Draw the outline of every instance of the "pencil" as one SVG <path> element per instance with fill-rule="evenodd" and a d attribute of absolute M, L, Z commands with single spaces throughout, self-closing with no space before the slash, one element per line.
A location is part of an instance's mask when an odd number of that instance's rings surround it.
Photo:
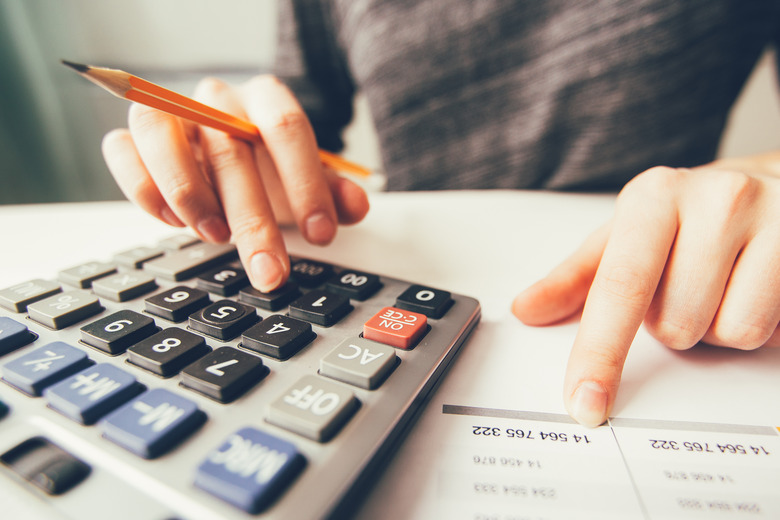
<path fill-rule="evenodd" d="M 257 127 L 250 122 L 226 113 L 121 70 L 80 64 L 61 59 L 63 64 L 73 69 L 87 79 L 118 97 L 149 106 L 191 121 L 223 131 L 235 137 L 251 142 L 261 142 L 262 138 Z M 324 164 L 342 172 L 367 177 L 371 175 L 371 170 L 325 150 L 319 150 L 320 159 Z"/>

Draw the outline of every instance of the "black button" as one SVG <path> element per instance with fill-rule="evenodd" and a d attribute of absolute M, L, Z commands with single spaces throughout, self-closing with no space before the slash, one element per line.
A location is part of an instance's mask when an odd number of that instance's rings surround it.
<path fill-rule="evenodd" d="M 270 311 L 277 311 L 285 307 L 292 301 L 301 295 L 301 291 L 299 290 L 298 286 L 293 283 L 288 282 L 280 288 L 269 292 L 262 292 L 252 287 L 248 287 L 241 290 L 239 294 L 239 300 L 245 303 Z"/>
<path fill-rule="evenodd" d="M 122 310 L 91 323 L 81 328 L 82 341 L 107 353 L 114 355 L 123 352 L 130 346 L 154 333 L 157 329 L 153 319 L 130 310 Z"/>
<path fill-rule="evenodd" d="M 208 294 L 204 291 L 184 286 L 178 286 L 153 296 L 145 300 L 145 310 L 153 315 L 161 317 L 174 322 L 179 322 L 184 320 L 194 312 L 208 304 L 210 301 Z"/>
<path fill-rule="evenodd" d="M 310 324 L 287 316 L 279 315 L 272 315 L 249 329 L 243 334 L 241 346 L 248 349 L 282 360 L 288 359 L 316 337 Z"/>
<path fill-rule="evenodd" d="M 196 391 L 221 402 L 226 403 L 235 399 L 266 376 L 268 371 L 259 357 L 230 347 L 221 347 L 185 368 L 181 373 L 181 385 Z"/>
<path fill-rule="evenodd" d="M 184 367 L 211 351 L 203 337 L 176 327 L 171 327 L 161 331 L 146 339 L 134 345 L 128 349 L 128 362 L 129 362 L 163 377 L 169 377 L 177 373 Z"/>
<path fill-rule="evenodd" d="M 233 339 L 260 319 L 254 308 L 239 303 L 231 300 L 221 300 L 214 303 L 190 316 L 189 326 L 195 330 L 224 341 Z"/>
<path fill-rule="evenodd" d="M 237 293 L 242 288 L 249 284 L 248 278 L 244 270 L 240 268 L 229 266 L 225 266 L 211 270 L 199 276 L 197 282 L 199 288 L 223 296 L 231 296 Z"/>
<path fill-rule="evenodd" d="M 329 279 L 326 284 L 326 288 L 330 291 L 358 301 L 364 301 L 377 292 L 382 285 L 377 275 L 357 271 L 345 270 Z"/>
<path fill-rule="evenodd" d="M 78 459 L 61 448 L 42 437 L 34 437 L 23 442 L 0 456 L 0 461 L 24 479 L 50 495 L 59 495 L 71 489 L 85 479 L 91 471 L 90 466 Z"/>
<path fill-rule="evenodd" d="M 291 275 L 294 280 L 303 287 L 312 288 L 320 285 L 333 273 L 333 267 L 327 264 L 310 260 L 299 260 L 292 263 L 291 268 Z"/>
<path fill-rule="evenodd" d="M 315 290 L 305 294 L 292 303 L 291 302 L 289 312 L 290 316 L 297 318 L 327 327 L 334 325 L 352 309 L 348 298 L 321 290 Z"/>
<path fill-rule="evenodd" d="M 420 313 L 430 318 L 438 319 L 444 315 L 453 303 L 450 292 L 440 290 L 420 285 L 412 285 L 397 298 L 395 306 L 401 309 Z"/>

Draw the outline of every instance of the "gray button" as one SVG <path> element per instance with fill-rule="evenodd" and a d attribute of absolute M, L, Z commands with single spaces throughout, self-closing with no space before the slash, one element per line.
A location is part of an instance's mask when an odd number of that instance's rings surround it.
<path fill-rule="evenodd" d="M 15 312 L 24 312 L 30 304 L 62 291 L 58 283 L 40 279 L 35 279 L 9 287 L 0 291 L 0 306 Z"/>
<path fill-rule="evenodd" d="M 159 248 L 152 248 L 144 246 L 141 246 L 121 252 L 114 256 L 113 260 L 119 265 L 132 268 L 140 268 L 142 264 L 152 259 L 162 256 L 165 253 Z"/>
<path fill-rule="evenodd" d="M 59 280 L 74 287 L 85 289 L 90 287 L 93 281 L 100 278 L 116 272 L 115 265 L 106 263 L 93 261 L 89 262 L 64 270 L 59 273 Z"/>
<path fill-rule="evenodd" d="M 186 279 L 222 262 L 226 262 L 236 257 L 237 253 L 234 245 L 227 244 L 200 243 L 180 250 L 172 252 L 164 256 L 145 263 L 143 269 L 155 275 L 169 280 L 178 281 Z"/>
<path fill-rule="evenodd" d="M 193 245 L 201 241 L 192 235 L 182 234 L 178 234 L 166 238 L 160 241 L 158 244 L 161 248 L 171 251 L 179 250 Z"/>
<path fill-rule="evenodd" d="M 355 411 L 360 403 L 349 389 L 339 384 L 311 375 L 303 377 L 270 405 L 268 421 L 276 425 L 316 441 L 324 442 L 330 439 Z"/>
<path fill-rule="evenodd" d="M 394 348 L 361 338 L 346 339 L 321 360 L 320 371 L 322 375 L 348 383 L 366 389 L 373 389 L 379 386 L 396 364 L 397 357 Z"/>
<path fill-rule="evenodd" d="M 107 298 L 114 301 L 126 301 L 132 299 L 155 289 L 157 286 L 155 279 L 152 275 L 139 271 L 121 272 L 95 281 L 92 285 L 93 291 L 99 296 Z"/>
<path fill-rule="evenodd" d="M 103 310 L 97 297 L 87 291 L 79 290 L 72 290 L 58 294 L 32 304 L 27 307 L 30 318 L 46 326 L 56 329 L 61 329 L 100 312 Z"/>

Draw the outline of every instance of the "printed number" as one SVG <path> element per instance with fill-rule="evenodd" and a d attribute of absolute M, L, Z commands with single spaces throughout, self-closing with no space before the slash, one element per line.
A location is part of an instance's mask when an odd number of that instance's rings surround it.
<path fill-rule="evenodd" d="M 351 285 L 357 287 L 364 285 L 369 279 L 365 276 L 359 276 L 354 273 L 347 273 L 340 279 L 341 283 L 347 285 Z"/>
<path fill-rule="evenodd" d="M 501 432 L 500 428 L 492 427 L 494 428 L 482 426 L 472 426 L 473 430 L 472 432 L 474 435 L 495 436 L 501 436 Z"/>
<path fill-rule="evenodd" d="M 153 346 L 152 348 L 155 352 L 162 353 L 168 352 L 170 349 L 181 345 L 181 341 L 176 338 L 166 338 L 160 343 Z"/>
<path fill-rule="evenodd" d="M 177 303 L 185 300 L 190 297 L 189 293 L 185 291 L 176 291 L 169 296 L 164 298 L 164 301 L 171 303 Z"/>
<path fill-rule="evenodd" d="M 210 315 L 215 318 L 219 319 L 223 319 L 227 317 L 232 313 L 234 313 L 239 310 L 233 307 L 226 306 L 224 307 L 220 307 L 216 313 L 211 313 Z"/>
<path fill-rule="evenodd" d="M 132 325 L 133 323 L 132 321 L 124 319 L 109 323 L 104 329 L 105 331 L 110 333 L 117 332 L 123 329 L 125 325 Z"/>

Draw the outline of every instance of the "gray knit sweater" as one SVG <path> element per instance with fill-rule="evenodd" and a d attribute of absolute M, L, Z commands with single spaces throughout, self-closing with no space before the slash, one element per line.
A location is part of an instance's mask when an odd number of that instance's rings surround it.
<path fill-rule="evenodd" d="M 390 189 L 522 188 L 616 190 L 641 171 L 655 165 L 692 166 L 713 160 L 728 111 L 764 48 L 780 40 L 780 0 L 525 0 L 519 1 L 479 0 L 281 0 L 279 10 L 279 43 L 276 73 L 294 90 L 309 114 L 322 147 L 337 151 L 341 146 L 340 133 L 352 116 L 352 97 L 359 88 L 366 96 L 377 131 Z"/>

